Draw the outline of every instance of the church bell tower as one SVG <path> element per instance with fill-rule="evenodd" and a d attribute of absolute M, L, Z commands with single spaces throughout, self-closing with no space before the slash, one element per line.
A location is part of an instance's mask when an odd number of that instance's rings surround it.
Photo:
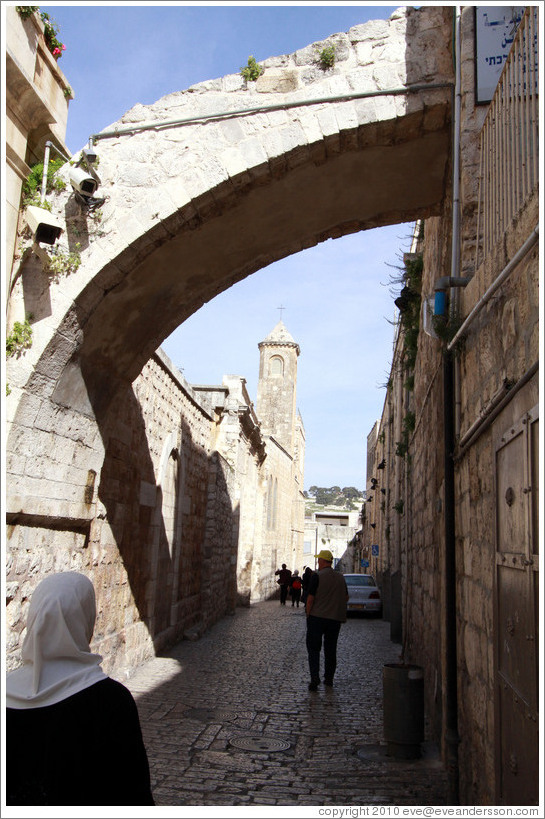
<path fill-rule="evenodd" d="M 295 444 L 296 412 L 297 360 L 300 353 L 300 348 L 280 320 L 269 335 L 258 345 L 260 352 L 260 363 L 257 396 L 257 414 L 260 420 L 263 434 L 271 436 L 293 457 Z"/>

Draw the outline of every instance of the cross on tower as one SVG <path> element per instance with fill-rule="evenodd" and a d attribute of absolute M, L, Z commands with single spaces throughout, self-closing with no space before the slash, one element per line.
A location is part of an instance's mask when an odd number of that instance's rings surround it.
<path fill-rule="evenodd" d="M 285 307 L 281 305 L 277 308 L 280 312 L 280 320 L 282 320 L 282 311 L 286 309 Z"/>

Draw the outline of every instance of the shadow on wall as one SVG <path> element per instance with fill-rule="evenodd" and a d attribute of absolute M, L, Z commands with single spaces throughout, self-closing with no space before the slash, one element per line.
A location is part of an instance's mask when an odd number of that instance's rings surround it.
<path fill-rule="evenodd" d="M 232 508 L 228 469 L 216 453 L 210 456 L 193 441 L 188 423 L 181 420 L 178 440 L 184 442 L 181 451 L 173 450 L 169 456 L 174 459 L 172 491 L 166 492 L 165 487 L 157 486 L 146 426 L 140 405 L 131 385 L 121 385 L 106 411 L 97 420 L 106 451 L 97 494 L 104 507 L 114 543 L 108 545 L 99 541 L 98 546 L 108 549 L 115 566 L 115 550 L 119 552 L 139 617 L 148 630 L 156 651 L 173 644 L 191 630 L 199 635 L 215 620 L 234 609 L 236 602 L 236 551 L 238 540 L 238 510 Z M 118 616 L 127 617 L 129 602 L 121 590 L 115 610 L 107 610 L 103 621 L 97 623 L 97 633 L 114 628 L 120 641 L 125 642 L 125 623 L 117 621 Z M 112 583 L 123 582 L 123 573 L 114 571 L 114 579 L 109 574 L 102 577 L 102 587 L 112 594 Z M 139 645 L 127 646 L 128 654 L 139 651 Z"/>

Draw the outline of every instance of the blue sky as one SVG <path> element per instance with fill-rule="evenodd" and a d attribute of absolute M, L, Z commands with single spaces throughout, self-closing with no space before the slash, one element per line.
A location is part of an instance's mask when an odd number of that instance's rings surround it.
<path fill-rule="evenodd" d="M 332 240 L 269 266 L 214 299 L 188 320 L 161 346 L 190 383 L 219 384 L 224 373 L 245 376 L 251 398 L 256 400 L 259 359 L 258 343 L 268 335 L 281 316 L 300 348 L 297 403 L 306 431 L 305 489 L 312 485 L 365 487 L 366 437 L 382 411 L 392 352 L 395 312 L 391 280 L 410 241 L 411 225 L 396 225 Z M 238 72 L 251 54 L 258 60 L 291 52 L 371 19 L 388 18 L 396 6 L 305 2 L 295 5 L 290 3 L 94 4 L 60 3 L 41 6 L 59 26 L 59 39 L 67 46 L 59 63 L 76 96 L 70 104 L 66 143 L 73 154 L 86 144 L 89 136 L 112 124 L 137 103 L 152 104 L 161 97 L 203 81 Z"/>

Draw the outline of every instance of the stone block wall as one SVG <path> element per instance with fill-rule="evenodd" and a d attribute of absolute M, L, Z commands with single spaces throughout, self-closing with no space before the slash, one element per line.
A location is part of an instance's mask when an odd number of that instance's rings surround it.
<path fill-rule="evenodd" d="M 7 549 L 7 647 L 9 668 L 17 662 L 30 596 L 39 579 L 51 572 L 71 570 L 84 572 L 94 583 L 97 596 L 97 618 L 93 648 L 104 656 L 104 669 L 118 677 L 128 676 L 137 664 L 180 639 L 202 634 L 211 624 L 240 605 L 265 599 L 275 593 L 274 575 L 279 547 L 291 550 L 293 537 L 293 498 L 297 491 L 293 459 L 273 438 L 263 439 L 242 378 L 229 376 L 224 387 L 192 389 L 162 351 L 158 350 L 132 385 L 118 385 L 117 399 L 101 424 L 101 444 L 92 455 L 93 468 L 77 479 L 86 514 L 75 519 L 25 513 L 10 516 Z M 265 489 L 268 476 L 277 484 L 276 527 L 268 531 L 265 526 Z"/>
<path fill-rule="evenodd" d="M 455 350 L 454 365 L 459 392 L 455 420 L 455 513 L 457 697 L 459 744 L 457 768 L 461 805 L 497 804 L 500 787 L 499 756 L 503 729 L 498 693 L 500 644 L 522 611 L 532 611 L 532 591 L 502 618 L 497 609 L 497 502 L 497 493 L 496 450 L 503 433 L 521 423 L 539 400 L 537 364 L 539 356 L 538 244 L 523 257 L 476 315 Z M 385 531 L 392 521 L 390 503 L 383 515 L 374 502 L 368 505 L 363 537 L 367 544 L 378 538 L 383 557 L 377 560 L 387 587 L 394 567 L 396 536 L 400 538 L 403 593 L 402 655 L 404 660 L 424 667 L 426 712 L 432 734 L 441 740 L 446 759 L 446 699 L 445 560 L 443 402 L 443 352 L 447 342 L 424 333 L 420 327 L 413 391 L 397 392 L 394 387 L 402 367 L 400 351 L 397 347 L 392 368 L 392 380 L 379 427 L 369 476 L 378 476 L 390 499 L 399 489 L 399 459 L 392 455 L 392 443 L 399 433 L 398 416 L 410 408 L 415 414 L 415 424 L 402 470 L 406 492 L 404 512 L 385 543 Z M 470 313 L 534 230 L 539 220 L 536 190 L 531 194 L 491 256 L 475 267 L 477 236 L 479 133 L 487 109 L 475 107 L 473 61 L 473 8 L 465 8 L 462 17 L 462 47 L 461 200 L 460 271 L 451 271 L 451 205 L 447 194 L 443 215 L 424 221 L 422 298 L 433 296 L 434 283 L 440 276 L 459 275 L 470 278 L 468 284 L 458 290 L 459 312 L 463 318 Z M 529 546 L 523 541 L 512 544 L 513 552 L 525 554 Z M 518 672 L 533 675 L 531 661 Z M 377 464 L 385 458 L 385 470 L 377 472 Z M 537 492 L 535 485 L 523 491 Z M 387 606 L 384 613 L 394 618 Z"/>
<path fill-rule="evenodd" d="M 88 486 L 88 517 L 75 522 L 48 518 L 15 517 L 8 528 L 7 557 L 7 584 L 8 666 L 16 664 L 30 595 L 42 576 L 55 571 L 76 570 L 88 575 L 95 585 L 98 611 L 93 647 L 105 657 L 105 669 L 121 678 L 154 652 L 195 630 L 201 631 L 234 607 L 236 584 L 237 514 L 233 499 L 234 491 L 233 470 L 210 448 L 214 421 L 161 351 L 148 364 L 133 385 L 120 388 L 115 406 L 103 431 L 104 459 Z"/>
<path fill-rule="evenodd" d="M 507 384 L 511 386 L 513 397 L 492 423 L 474 442 L 470 443 L 457 464 L 456 491 L 458 497 L 456 526 L 459 600 L 460 712 L 463 729 L 460 758 L 462 783 L 469 803 L 476 803 L 480 800 L 494 801 L 499 727 L 494 709 L 497 681 L 496 652 L 504 623 L 495 619 L 497 528 L 496 509 L 495 449 L 501 436 L 539 402 L 538 373 L 517 393 L 513 388 L 539 359 L 538 250 L 536 245 L 514 270 L 475 320 L 459 354 L 462 403 L 461 438 L 479 418 L 486 419 L 498 395 L 502 395 Z M 507 231 L 503 245 L 497 248 L 495 257 L 486 259 L 463 294 L 465 312 L 483 294 L 538 223 L 537 197 L 532 196 L 518 218 Z M 482 777 L 475 766 L 477 757 L 487 776 Z M 524 550 L 526 543 L 513 543 L 513 551 Z M 519 605 L 526 607 L 530 602 L 521 600 Z"/>

